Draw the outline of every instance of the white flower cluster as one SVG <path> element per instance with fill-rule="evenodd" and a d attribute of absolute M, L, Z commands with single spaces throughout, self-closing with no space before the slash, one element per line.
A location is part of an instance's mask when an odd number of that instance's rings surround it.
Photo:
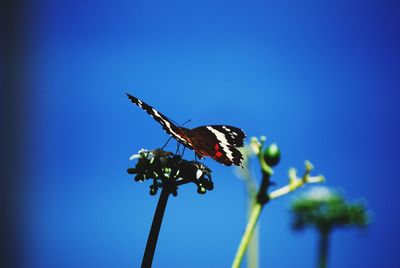
<path fill-rule="evenodd" d="M 129 159 L 130 160 L 132 160 L 140 158 L 146 158 L 150 160 L 155 157 L 153 152 L 143 148 L 136 154 L 132 155 Z"/>

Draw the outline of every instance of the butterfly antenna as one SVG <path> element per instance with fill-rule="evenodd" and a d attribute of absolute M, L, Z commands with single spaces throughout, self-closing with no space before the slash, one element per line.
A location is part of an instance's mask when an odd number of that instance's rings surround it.
<path fill-rule="evenodd" d="M 191 119 L 188 119 L 188 120 L 184 122 L 181 126 L 183 126 L 187 123 L 191 121 Z"/>
<path fill-rule="evenodd" d="M 166 116 L 165 116 L 168 120 L 172 122 L 176 125 L 179 126 L 179 122 L 178 124 L 175 120 L 173 120 L 170 118 Z"/>

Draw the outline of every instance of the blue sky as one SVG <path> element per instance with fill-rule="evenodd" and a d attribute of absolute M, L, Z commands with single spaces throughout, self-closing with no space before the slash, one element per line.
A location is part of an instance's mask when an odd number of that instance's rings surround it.
<path fill-rule="evenodd" d="M 127 158 L 142 148 L 155 148 L 164 144 L 167 136 L 153 120 L 124 97 L 125 91 L 144 100 L 177 122 L 192 119 L 188 127 L 210 124 L 230 124 L 244 129 L 248 136 L 267 135 L 268 141 L 278 143 L 283 154 L 274 179 L 279 187 L 287 182 L 287 169 L 293 166 L 302 171 L 305 158 L 316 166 L 315 172 L 326 175 L 328 186 L 341 189 L 351 201 L 363 198 L 373 213 L 373 221 L 367 233 L 354 230 L 337 231 L 333 234 L 330 267 L 393 267 L 398 265 L 397 245 L 400 238 L 398 213 L 400 177 L 397 172 L 399 145 L 399 105 L 400 65 L 399 4 L 395 1 L 51 1 L 42 0 L 31 11 L 30 40 L 26 62 L 31 100 L 27 108 L 30 132 L 25 134 L 30 144 L 26 156 L 29 160 L 26 184 L 26 248 L 24 254 L 28 267 L 139 267 L 157 200 L 148 194 L 148 183 L 135 183 L 125 170 L 133 164 Z M 179 190 L 179 196 L 169 200 L 154 261 L 154 267 L 229 267 L 244 229 L 246 200 L 244 185 L 233 175 L 235 170 L 206 159 L 213 172 L 215 189 L 205 195 L 197 195 L 195 185 L 187 185 Z M 261 267 L 312 267 L 315 263 L 317 237 L 312 230 L 299 234 L 290 230 L 289 204 L 294 194 L 268 204 L 261 217 Z"/>

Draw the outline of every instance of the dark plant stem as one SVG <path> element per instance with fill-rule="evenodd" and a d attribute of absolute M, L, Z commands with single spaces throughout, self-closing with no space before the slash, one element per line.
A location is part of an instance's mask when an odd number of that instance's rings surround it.
<path fill-rule="evenodd" d="M 267 192 L 270 185 L 270 174 L 266 173 L 267 172 L 262 171 L 262 179 L 261 183 L 257 196 L 257 202 L 261 204 L 261 205 L 265 205 L 268 201 L 269 203 L 269 197 Z"/>
<path fill-rule="evenodd" d="M 329 243 L 329 236 L 330 232 L 328 231 L 320 231 L 318 254 L 318 268 L 326 268 L 327 266 L 328 255 Z"/>
<path fill-rule="evenodd" d="M 270 185 L 270 173 L 269 173 L 262 169 L 262 181 L 251 210 L 247 225 L 244 233 L 241 240 L 234 259 L 232 266 L 232 268 L 236 268 L 240 267 L 242 260 L 250 242 L 255 228 L 257 224 L 261 211 L 265 204 L 269 202 L 269 196 L 267 192 L 268 188 Z"/>
<path fill-rule="evenodd" d="M 151 268 L 158 237 L 165 210 L 170 193 L 170 187 L 164 186 L 162 189 L 157 206 L 151 227 L 143 257 L 141 268 Z"/>

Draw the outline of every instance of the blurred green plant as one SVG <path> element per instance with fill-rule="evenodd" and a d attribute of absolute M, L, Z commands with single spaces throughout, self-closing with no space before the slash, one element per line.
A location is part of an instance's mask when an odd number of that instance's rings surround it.
<path fill-rule="evenodd" d="M 333 230 L 339 228 L 353 227 L 364 228 L 368 226 L 369 222 L 368 214 L 363 203 L 361 202 L 348 203 L 340 193 L 326 187 L 314 187 L 296 198 L 291 205 L 291 211 L 293 215 L 292 224 L 293 230 L 300 231 L 308 227 L 313 227 L 318 231 L 319 235 L 318 256 L 317 267 L 322 268 L 326 268 L 327 266 L 330 236 Z"/>
<path fill-rule="evenodd" d="M 252 249 L 248 251 L 248 267 L 258 268 L 258 236 L 252 239 L 254 231 L 256 230 L 257 223 L 263 207 L 271 200 L 281 197 L 309 183 L 319 183 L 324 181 L 324 177 L 320 175 L 318 176 L 309 176 L 314 166 L 308 161 L 305 162 L 305 171 L 302 177 L 298 177 L 296 169 L 290 168 L 288 173 L 289 181 L 287 185 L 269 193 L 268 190 L 272 183 L 270 179 L 273 174 L 273 167 L 279 163 L 281 154 L 279 148 L 276 144 L 271 144 L 264 149 L 266 139 L 263 135 L 259 140 L 255 137 L 251 138 L 250 144 L 242 150 L 244 156 L 243 169 L 237 169 L 238 176 L 243 178 L 248 192 L 250 211 L 246 228 L 241 240 L 232 264 L 233 268 L 239 268 L 244 255 L 250 244 Z M 250 159 L 256 156 L 261 168 L 262 178 L 259 188 L 251 173 L 250 166 Z"/>

